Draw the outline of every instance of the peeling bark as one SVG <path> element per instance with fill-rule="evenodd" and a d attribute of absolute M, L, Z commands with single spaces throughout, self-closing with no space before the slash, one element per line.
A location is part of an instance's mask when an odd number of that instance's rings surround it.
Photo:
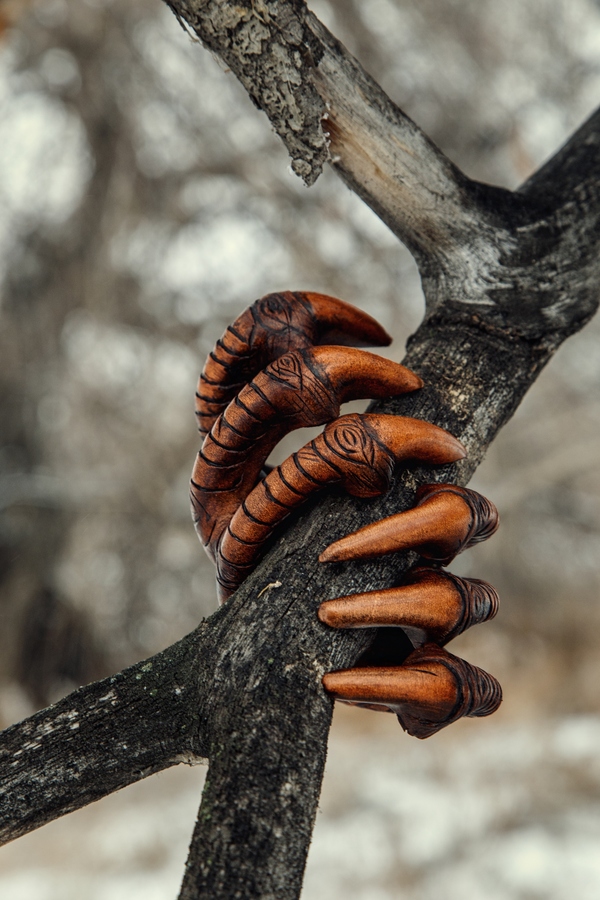
<path fill-rule="evenodd" d="M 325 112 L 334 169 L 412 249 L 419 263 L 427 300 L 427 318 L 411 339 L 404 363 L 423 377 L 426 386 L 416 394 L 376 404 L 376 411 L 420 417 L 445 428 L 464 442 L 470 455 L 458 464 L 432 470 L 413 465 L 398 474 L 388 495 L 370 502 L 332 494 L 299 516 L 230 601 L 183 641 L 153 659 L 151 671 L 141 664 L 108 681 L 90 686 L 0 736 L 0 761 L 5 786 L 14 770 L 15 780 L 3 808 L 2 833 L 6 841 L 138 778 L 187 758 L 210 757 L 210 769 L 180 896 L 181 900 L 247 898 L 294 900 L 299 896 L 322 777 L 332 705 L 320 686 L 324 671 L 351 666 L 373 637 L 371 632 L 337 633 L 318 622 L 316 608 L 323 599 L 392 585 L 413 560 L 408 556 L 348 564 L 317 564 L 325 545 L 364 524 L 410 506 L 418 485 L 435 480 L 466 484 L 490 443 L 562 341 L 588 321 L 598 307 L 600 180 L 600 114 L 595 114 L 548 164 L 515 193 L 467 180 L 392 102 L 299 0 L 229 2 L 212 0 L 169 0 L 177 16 L 232 69 L 287 145 L 296 171 L 310 184 L 318 176 L 328 152 L 320 121 Z M 399 637 L 399 650 L 410 652 L 409 639 Z"/>
<path fill-rule="evenodd" d="M 324 104 L 310 80 L 310 74 L 322 50 L 306 26 L 303 3 L 253 0 L 237 3 L 224 3 L 219 0 L 172 2 L 166 1 L 184 27 L 188 28 L 234 72 L 257 107 L 267 113 L 274 128 L 284 142 L 290 155 L 292 168 L 309 185 L 314 183 L 328 158 L 327 143 L 320 126 L 320 120 L 325 111 Z"/>

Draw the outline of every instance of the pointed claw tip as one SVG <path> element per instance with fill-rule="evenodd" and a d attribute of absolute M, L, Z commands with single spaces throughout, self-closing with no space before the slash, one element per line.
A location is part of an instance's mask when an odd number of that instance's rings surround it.
<path fill-rule="evenodd" d="M 387 346 L 392 342 L 392 338 L 377 320 L 364 311 L 346 302 L 330 296 L 316 292 L 304 291 L 297 294 L 311 305 L 314 313 L 324 326 L 328 326 L 328 330 L 356 339 L 363 345 Z"/>
<path fill-rule="evenodd" d="M 317 616 L 321 623 L 327 625 L 331 625 L 330 616 L 326 607 L 326 603 L 323 603 L 318 609 Z"/>
<path fill-rule="evenodd" d="M 351 614 L 345 606 L 344 602 L 347 598 L 338 598 L 321 603 L 317 613 L 320 622 L 332 628 L 350 628 L 354 627 Z"/>
<path fill-rule="evenodd" d="M 415 391 L 422 388 L 424 385 L 423 379 L 412 370 L 400 364 L 396 364 L 398 368 L 398 372 L 401 373 L 400 382 L 402 386 L 402 391 L 405 392 Z"/>
<path fill-rule="evenodd" d="M 455 438 L 456 446 L 456 450 L 457 454 L 456 461 L 466 458 L 468 456 L 468 452 L 466 448 L 462 443 L 462 442 Z"/>
<path fill-rule="evenodd" d="M 319 557 L 319 562 L 324 563 L 341 561 L 341 556 L 338 555 L 338 551 L 336 549 L 336 541 L 326 548 L 322 552 Z"/>
<path fill-rule="evenodd" d="M 322 684 L 325 690 L 335 696 L 339 695 L 344 696 L 345 693 L 343 689 L 346 685 L 346 679 L 343 672 L 331 672 L 325 674 L 322 678 Z"/>
<path fill-rule="evenodd" d="M 447 456 L 448 462 L 457 462 L 468 457 L 468 452 L 463 443 L 448 432 L 444 432 L 443 443 Z"/>
<path fill-rule="evenodd" d="M 393 343 L 393 338 L 376 320 L 372 320 L 376 324 L 377 334 L 373 328 L 370 338 L 376 346 L 389 346 Z"/>

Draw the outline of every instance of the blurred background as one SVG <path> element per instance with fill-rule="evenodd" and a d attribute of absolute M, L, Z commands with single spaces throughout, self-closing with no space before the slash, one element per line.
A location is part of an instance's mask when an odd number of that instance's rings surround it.
<path fill-rule="evenodd" d="M 284 149 L 231 74 L 186 34 L 159 0 L 0 0 L 0 726 L 5 727 L 85 683 L 154 653 L 184 635 L 216 607 L 212 570 L 195 537 L 188 510 L 187 483 L 197 445 L 192 404 L 197 375 L 216 338 L 247 304 L 268 291 L 307 288 L 339 296 L 373 313 L 396 338 L 389 354 L 401 360 L 404 342 L 420 321 L 423 305 L 418 274 L 410 255 L 330 171 L 310 191 L 291 173 Z M 457 640 L 451 649 L 498 675 L 505 688 L 504 707 L 490 720 L 464 722 L 423 744 L 402 734 L 394 718 L 355 710 L 337 710 L 322 801 L 303 900 L 514 900 L 598 899 L 600 884 L 600 319 L 564 345 L 488 454 L 473 485 L 496 501 L 504 524 L 494 540 L 463 557 L 453 570 L 492 581 L 503 603 L 497 620 Z M 591 0 L 314 0 L 310 5 L 408 114 L 472 177 L 514 188 L 558 148 L 600 102 L 600 4 Z M 168 900 L 176 895 L 201 790 L 203 770 L 178 767 L 76 813 L 0 850 L 0 895 L 7 900 Z"/>

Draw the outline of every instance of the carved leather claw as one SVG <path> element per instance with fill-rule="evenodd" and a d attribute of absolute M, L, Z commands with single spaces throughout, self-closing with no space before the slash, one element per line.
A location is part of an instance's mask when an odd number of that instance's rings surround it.
<path fill-rule="evenodd" d="M 401 365 L 362 350 L 334 347 L 312 347 L 301 351 L 295 350 L 280 356 L 243 388 L 214 424 L 197 457 L 191 481 L 192 513 L 197 532 L 210 555 L 216 558 L 218 542 L 227 524 L 257 482 L 266 459 L 281 438 L 296 428 L 322 424 L 338 416 L 341 402 L 369 397 L 384 397 L 418 389 L 421 380 Z M 416 443 L 426 428 L 431 435 L 435 427 L 423 423 L 410 431 Z M 440 443 L 446 441 L 446 433 L 438 429 Z"/>
<path fill-rule="evenodd" d="M 293 293 L 293 297 L 299 297 L 310 305 L 317 324 L 318 340 L 312 343 L 335 344 L 358 347 L 373 346 L 389 346 L 393 339 L 373 317 L 346 302 L 330 296 L 313 292 Z"/>
<path fill-rule="evenodd" d="M 320 556 L 320 562 L 334 562 L 375 557 L 387 553 L 403 550 L 414 550 L 424 557 L 447 564 L 460 552 L 494 533 L 498 526 L 498 514 L 494 505 L 475 491 L 449 484 L 432 484 L 421 487 L 417 493 L 417 504 L 414 508 L 369 525 L 331 544 Z"/>
<path fill-rule="evenodd" d="M 320 346 L 303 352 L 308 363 L 321 368 L 329 381 L 334 387 L 338 401 L 343 402 L 355 399 L 369 399 L 389 397 L 416 390 L 423 386 L 422 380 L 414 373 L 400 364 L 366 351 L 348 347 Z"/>
<path fill-rule="evenodd" d="M 416 644 L 422 640 L 435 641 L 413 652 L 400 667 L 368 665 L 372 661 L 385 662 L 385 650 L 377 639 L 364 657 L 365 665 L 323 676 L 323 685 L 337 700 L 395 712 L 404 730 L 418 738 L 426 738 L 462 716 L 483 716 L 493 713 L 503 699 L 500 685 L 491 675 L 448 653 L 440 647 L 468 628 L 493 617 L 498 610 L 498 596 L 489 584 L 473 579 L 464 579 L 436 569 L 418 568 L 409 573 L 410 581 L 399 587 L 335 599 L 322 604 L 318 612 L 320 620 L 334 627 L 402 627 Z M 417 505 L 412 509 L 364 528 L 331 545 L 320 556 L 321 561 L 364 558 L 403 549 L 417 550 L 421 555 L 447 563 L 461 550 L 490 536 L 498 526 L 497 510 L 487 499 L 473 491 L 453 485 L 430 484 L 417 491 Z"/>
<path fill-rule="evenodd" d="M 491 715 L 501 703 L 502 693 L 499 683 L 487 673 L 433 644 L 428 644 L 409 655 L 402 666 L 385 668 L 379 667 L 359 668 L 330 673 L 323 677 L 323 686 L 338 700 L 377 709 L 386 709 L 396 714 L 404 730 L 421 739 L 428 737 L 464 716 L 479 717 Z"/>
<path fill-rule="evenodd" d="M 417 459 L 432 465 L 442 465 L 465 458 L 467 454 L 464 445 L 447 431 L 420 419 L 381 414 L 365 414 L 361 417 L 365 424 L 376 436 L 376 440 L 387 448 L 397 461 L 412 459 Z"/>
<path fill-rule="evenodd" d="M 388 397 L 421 388 L 421 379 L 403 366 L 352 347 L 389 344 L 390 338 L 373 318 L 341 301 L 321 294 L 284 292 L 260 298 L 229 327 L 209 357 L 199 381 L 196 408 L 200 432 L 206 435 L 194 468 L 191 489 L 192 512 L 199 536 L 216 563 L 219 598 L 223 602 L 254 568 L 276 526 L 316 491 L 336 483 L 356 497 L 374 497 L 389 489 L 395 463 L 412 459 L 435 465 L 457 461 L 467 454 L 462 444 L 444 430 L 420 420 L 383 415 L 339 415 L 340 404 L 351 399 Z M 361 628 L 385 626 L 354 669 L 326 674 L 322 683 L 338 700 L 395 712 L 405 731 L 424 739 L 464 715 L 481 716 L 494 712 L 501 700 L 500 686 L 487 674 L 439 647 L 472 625 L 495 616 L 499 598 L 491 586 L 473 579 L 462 579 L 434 568 L 412 570 L 409 582 L 399 587 L 332 600 L 320 605 L 319 619 L 332 627 Z M 495 507 L 475 492 L 449 484 L 431 484 L 418 489 L 415 508 L 362 529 L 328 546 L 320 561 L 359 559 L 408 548 L 444 564 L 461 550 L 489 536 L 498 527 Z M 326 423 L 324 432 L 265 475 L 265 461 L 279 440 L 292 429 Z M 417 641 L 431 641 L 404 659 L 394 627 L 417 633 Z"/>
<path fill-rule="evenodd" d="M 200 434 L 208 433 L 217 418 L 242 387 L 269 363 L 293 349 L 303 349 L 322 342 L 356 345 L 387 346 L 391 341 L 390 336 L 371 316 L 340 300 L 317 293 L 305 292 L 285 292 L 266 295 L 258 300 L 241 314 L 227 329 L 209 356 L 199 380 L 196 395 L 196 413 Z"/>
<path fill-rule="evenodd" d="M 226 599 L 254 567 L 265 543 L 277 525 L 314 492 L 328 485 L 339 483 L 353 496 L 374 497 L 388 489 L 395 463 L 404 459 L 418 459 L 425 462 L 450 462 L 463 457 L 465 453 L 462 444 L 441 429 L 421 420 L 382 415 L 351 415 L 343 416 L 326 426 L 324 432 L 273 470 L 257 485 L 233 515 L 214 551 L 217 564 L 217 577 L 221 598 Z"/>
<path fill-rule="evenodd" d="M 347 596 L 324 602 L 319 608 L 318 615 L 320 620 L 331 627 L 346 628 L 401 627 L 413 638 L 411 631 L 415 629 L 425 635 L 425 639 L 441 646 L 474 625 L 489 620 L 496 615 L 499 603 L 498 596 L 494 588 L 485 582 L 475 579 L 463 579 L 450 573 L 430 568 L 417 568 L 410 573 L 410 581 L 398 587 Z"/>

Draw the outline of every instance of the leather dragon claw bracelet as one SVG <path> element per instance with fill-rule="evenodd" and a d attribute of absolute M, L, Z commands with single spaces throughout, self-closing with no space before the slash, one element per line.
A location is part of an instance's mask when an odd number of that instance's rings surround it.
<path fill-rule="evenodd" d="M 199 537 L 216 565 L 219 597 L 223 603 L 255 567 L 276 527 L 313 493 L 335 483 L 357 497 L 374 497 L 388 490 L 394 468 L 401 461 L 414 459 L 432 466 L 457 461 L 467 454 L 461 443 L 444 430 L 421 420 L 373 414 L 339 416 L 341 403 L 352 399 L 388 397 L 419 389 L 423 381 L 403 366 L 357 348 L 360 344 L 388 345 L 390 338 L 373 318 L 341 301 L 320 294 L 284 292 L 260 298 L 229 327 L 209 357 L 201 375 L 196 396 L 196 415 L 204 440 L 194 467 L 191 484 L 192 515 Z M 407 583 L 398 587 L 328 601 L 320 606 L 319 617 L 329 627 L 379 628 L 378 636 L 399 627 L 423 645 L 400 664 L 391 666 L 377 639 L 355 668 L 328 674 L 322 679 L 326 689 L 343 702 L 395 712 L 406 731 L 423 738 L 465 715 L 487 715 L 499 705 L 502 691 L 493 677 L 443 650 L 441 646 L 470 626 L 494 617 L 499 601 L 493 587 L 473 579 L 460 579 L 437 568 L 413 568 Z M 492 535 L 499 519 L 492 504 L 476 492 L 450 484 L 430 484 L 418 489 L 415 508 L 371 524 L 329 546 L 320 556 L 321 563 L 368 558 L 399 550 L 412 550 L 439 565 L 446 565 L 458 552 Z M 265 475 L 265 462 L 278 441 L 291 430 L 311 425 L 326 425 L 322 433 Z"/>

